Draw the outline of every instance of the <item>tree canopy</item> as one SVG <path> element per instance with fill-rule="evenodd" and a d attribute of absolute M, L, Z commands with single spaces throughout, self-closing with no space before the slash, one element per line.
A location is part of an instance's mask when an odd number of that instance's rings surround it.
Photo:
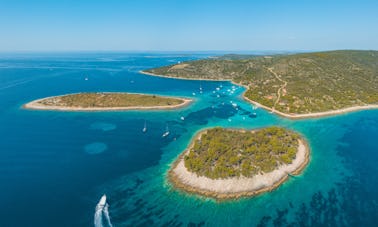
<path fill-rule="evenodd" d="M 295 159 L 298 147 L 298 140 L 300 137 L 298 134 L 280 127 L 271 127 L 265 128 L 255 131 L 241 131 L 229 129 L 217 128 L 210 129 L 201 134 L 201 138 L 194 141 L 189 153 L 184 156 L 185 167 L 190 171 L 195 173 L 200 176 L 205 176 L 214 179 L 243 176 L 248 177 L 258 173 L 271 172 L 279 166 L 285 164 L 290 164 Z"/>

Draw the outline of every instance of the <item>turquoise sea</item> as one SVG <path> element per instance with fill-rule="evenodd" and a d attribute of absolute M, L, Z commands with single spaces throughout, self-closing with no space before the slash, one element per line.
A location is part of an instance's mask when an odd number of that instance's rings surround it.
<path fill-rule="evenodd" d="M 95 207 L 104 193 L 108 197 L 110 222 L 114 226 L 378 226 L 378 110 L 371 110 L 324 118 L 293 121 L 279 117 L 261 109 L 255 109 L 240 98 L 244 89 L 227 82 L 213 82 L 181 80 L 153 77 L 138 73 L 139 70 L 208 57 L 213 54 L 177 53 L 90 53 L 24 54 L 0 54 L 0 226 L 93 226 L 95 221 Z M 257 197 L 225 202 L 217 202 L 211 199 L 185 194 L 174 189 L 166 180 L 166 174 L 173 160 L 183 151 L 193 135 L 200 129 L 217 126 L 252 129 L 272 125 L 277 125 L 298 131 L 308 140 L 311 150 L 311 162 L 301 175 L 290 179 L 275 191 Z M 84 91 L 113 91 L 140 92 L 189 97 L 196 101 L 184 109 L 165 111 L 88 112 L 31 111 L 20 108 L 24 103 L 43 97 Z M 108 225 L 104 211 L 101 215 L 104 227 Z M 170 136 L 162 138 L 168 124 Z M 141 132 L 146 120 L 148 129 L 146 133 Z"/>

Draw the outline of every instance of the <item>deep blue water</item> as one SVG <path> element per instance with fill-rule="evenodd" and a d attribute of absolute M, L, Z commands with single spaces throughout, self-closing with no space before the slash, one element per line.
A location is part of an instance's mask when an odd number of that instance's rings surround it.
<path fill-rule="evenodd" d="M 95 207 L 103 193 L 108 196 L 110 218 L 114 226 L 324 226 L 376 226 L 378 222 L 378 144 L 378 110 L 372 110 L 325 118 L 294 121 L 281 118 L 260 109 L 255 110 L 240 98 L 243 89 L 226 82 L 214 82 L 179 80 L 154 77 L 138 74 L 139 70 L 207 57 L 206 54 L 178 54 L 82 53 L 62 54 L 17 54 L 0 56 L 0 183 L 1 192 L 0 226 L 93 226 Z M 311 148 L 311 162 L 302 175 L 291 179 L 276 190 L 257 197 L 221 203 L 208 199 L 182 193 L 173 189 L 166 180 L 165 175 L 175 157 L 182 152 L 196 131 L 214 126 L 254 128 L 277 124 L 297 131 L 306 136 Z M 22 109 L 22 104 L 38 98 L 82 91 L 116 91 L 141 92 L 190 97 L 196 99 L 193 104 L 183 109 L 166 111 L 88 112 L 33 111 Z M 168 124 L 171 134 L 166 138 L 161 138 Z M 141 131 L 146 120 L 148 129 L 144 135 Z M 231 103 L 237 103 L 238 109 L 233 108 Z M 202 86 L 203 94 L 198 91 Z"/>

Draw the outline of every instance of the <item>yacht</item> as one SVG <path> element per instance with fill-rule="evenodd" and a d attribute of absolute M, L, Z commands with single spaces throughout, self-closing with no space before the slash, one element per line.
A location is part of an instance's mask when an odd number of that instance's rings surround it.
<path fill-rule="evenodd" d="M 96 210 L 101 210 L 105 207 L 106 203 L 106 195 L 104 194 L 101 198 L 99 202 L 96 207 Z"/>
<path fill-rule="evenodd" d="M 164 132 L 162 136 L 163 138 L 168 136 L 170 132 L 169 131 L 168 124 L 166 127 L 166 131 Z"/>
<path fill-rule="evenodd" d="M 142 131 L 144 134 L 147 130 L 146 120 L 144 123 L 144 127 L 143 127 Z"/>

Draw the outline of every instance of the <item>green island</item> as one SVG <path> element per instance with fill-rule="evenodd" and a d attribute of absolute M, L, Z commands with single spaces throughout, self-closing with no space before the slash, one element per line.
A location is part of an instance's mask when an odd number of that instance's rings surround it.
<path fill-rule="evenodd" d="M 165 109 L 178 108 L 189 104 L 192 100 L 181 98 L 175 98 L 162 96 L 142 94 L 121 93 L 115 92 L 97 92 L 95 93 L 79 93 L 56 96 L 35 100 L 24 105 L 25 108 L 34 109 L 40 109 L 63 110 L 69 111 L 92 110 L 119 110 L 142 109 Z"/>
<path fill-rule="evenodd" d="M 255 104 L 284 116 L 293 118 L 314 117 L 336 114 L 363 109 L 378 108 L 378 51 L 341 50 L 337 51 L 292 54 L 265 56 L 253 56 L 231 55 L 215 58 L 186 62 L 180 64 L 145 70 L 146 74 L 186 79 L 217 80 L 229 80 L 247 88 L 244 97 Z"/>
<path fill-rule="evenodd" d="M 183 190 L 189 192 L 219 199 L 231 199 L 246 196 L 252 196 L 264 192 L 273 190 L 285 181 L 289 175 L 299 174 L 304 168 L 309 160 L 309 149 L 304 139 L 298 134 L 292 131 L 278 127 L 271 127 L 250 131 L 245 130 L 227 129 L 217 127 L 205 130 L 197 134 L 187 149 L 179 157 L 174 163 L 168 174 L 170 180 L 174 186 Z"/>
<path fill-rule="evenodd" d="M 261 172 L 268 172 L 272 171 L 278 166 L 284 164 L 290 164 L 296 156 L 298 144 L 299 135 L 279 127 L 271 127 L 255 131 L 246 132 L 217 128 L 208 130 L 206 134 L 202 135 L 201 140 L 196 140 L 194 145 L 189 154 L 185 156 L 185 166 L 189 171 L 194 172 L 199 175 L 208 177 L 214 179 L 242 176 L 249 177 Z"/>

